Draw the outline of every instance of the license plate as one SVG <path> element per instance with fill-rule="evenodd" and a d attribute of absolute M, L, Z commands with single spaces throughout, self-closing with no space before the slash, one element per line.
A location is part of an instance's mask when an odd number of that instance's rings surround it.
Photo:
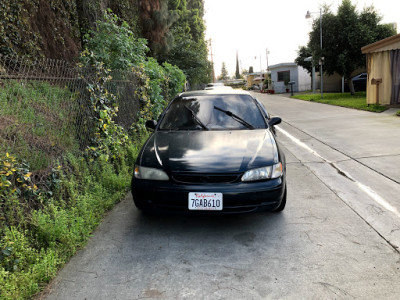
<path fill-rule="evenodd" d="M 222 193 L 210 193 L 194 192 L 190 192 L 188 198 L 188 206 L 189 210 L 222 210 L 223 206 L 223 198 Z"/>

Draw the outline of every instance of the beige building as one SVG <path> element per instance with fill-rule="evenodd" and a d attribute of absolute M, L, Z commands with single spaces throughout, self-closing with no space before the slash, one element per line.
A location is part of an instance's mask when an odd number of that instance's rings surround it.
<path fill-rule="evenodd" d="M 247 87 L 248 88 L 252 87 L 254 85 L 260 86 L 260 85 L 264 80 L 266 76 L 266 73 L 258 72 L 254 73 L 249 73 L 246 75 Z"/>
<path fill-rule="evenodd" d="M 323 81 L 324 88 L 324 92 L 330 92 L 336 93 L 346 91 L 348 88 L 348 82 L 347 84 L 345 78 L 336 73 L 332 74 L 334 75 L 328 75 L 324 74 Z M 351 73 L 350 78 L 351 78 L 361 73 L 365 73 L 366 72 L 365 68 L 359 68 L 357 69 Z M 320 87 L 320 76 L 318 76 L 318 81 L 316 85 L 317 89 Z"/>
<path fill-rule="evenodd" d="M 400 104 L 400 34 L 398 34 L 361 48 L 363 54 L 366 54 L 367 58 L 367 71 L 368 75 L 367 80 L 367 104 L 373 104 L 377 103 L 387 105 Z"/>

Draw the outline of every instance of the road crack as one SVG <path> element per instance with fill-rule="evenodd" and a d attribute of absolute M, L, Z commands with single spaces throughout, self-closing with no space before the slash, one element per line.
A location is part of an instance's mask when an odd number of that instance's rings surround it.
<path fill-rule="evenodd" d="M 339 297 L 339 298 L 344 296 L 348 296 L 354 299 L 355 299 L 355 297 L 349 293 L 347 291 L 332 284 L 324 282 L 313 282 L 316 284 L 322 285 L 324 288 L 331 292 Z"/>

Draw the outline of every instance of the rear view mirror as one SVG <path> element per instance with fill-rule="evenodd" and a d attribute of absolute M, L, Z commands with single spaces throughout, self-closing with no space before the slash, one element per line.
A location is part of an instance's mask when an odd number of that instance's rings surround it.
<path fill-rule="evenodd" d="M 282 120 L 280 117 L 273 117 L 269 120 L 268 125 L 272 127 L 272 126 L 280 124 Z"/>
<path fill-rule="evenodd" d="M 146 128 L 148 128 L 154 130 L 155 130 L 155 129 L 157 125 L 157 121 L 153 120 L 148 120 L 148 122 L 147 120 L 145 124 Z"/>

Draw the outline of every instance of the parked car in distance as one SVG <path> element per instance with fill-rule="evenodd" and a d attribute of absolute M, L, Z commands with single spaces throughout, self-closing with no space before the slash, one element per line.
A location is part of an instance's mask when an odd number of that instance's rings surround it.
<path fill-rule="evenodd" d="M 285 208 L 286 200 L 286 168 L 285 157 L 276 139 L 273 127 L 282 121 L 279 117 L 270 117 L 263 105 L 248 92 L 236 90 L 204 90 L 182 93 L 173 100 L 161 115 L 158 122 L 154 120 L 147 121 L 145 126 L 154 131 L 144 144 L 138 155 L 132 180 L 132 191 L 134 203 L 138 209 L 148 211 L 175 212 L 219 214 L 252 212 L 262 210 L 278 212 Z"/>
<path fill-rule="evenodd" d="M 360 73 L 352 78 L 354 89 L 356 91 L 364 91 L 366 90 L 367 78 L 367 73 Z"/>
<path fill-rule="evenodd" d="M 220 86 L 219 85 L 215 86 L 205 87 L 205 90 L 230 90 L 234 89 L 230 86 Z"/>
<path fill-rule="evenodd" d="M 216 87 L 218 87 L 225 86 L 223 82 L 213 82 L 215 83 L 210 83 L 206 84 L 205 88 Z"/>

